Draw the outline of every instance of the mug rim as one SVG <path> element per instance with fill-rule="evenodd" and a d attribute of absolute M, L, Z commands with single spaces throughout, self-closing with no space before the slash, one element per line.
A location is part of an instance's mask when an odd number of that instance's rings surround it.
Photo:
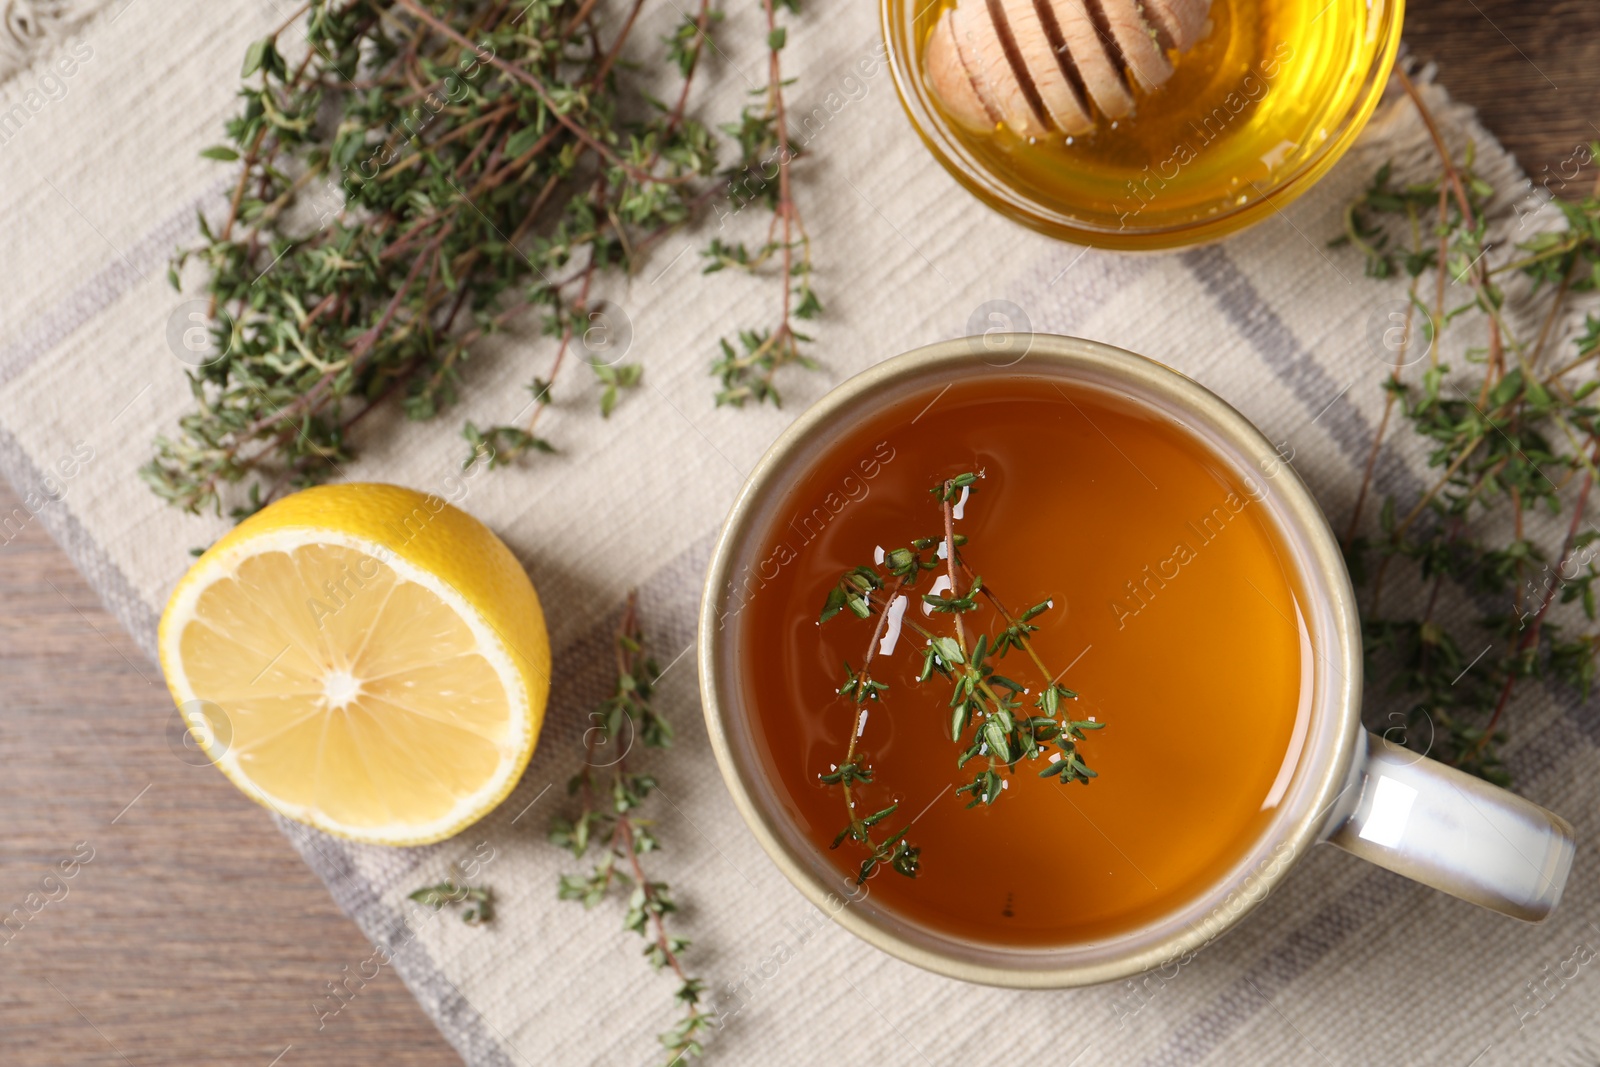
<path fill-rule="evenodd" d="M 780 477 L 796 452 L 826 434 L 841 411 L 897 385 L 936 380 L 938 370 L 962 371 L 996 364 L 984 358 L 982 344 L 991 338 L 956 338 L 923 346 L 881 361 L 834 387 L 783 430 L 748 474 L 715 540 L 703 589 L 697 628 L 697 667 L 706 726 L 719 771 L 741 817 L 780 871 L 808 900 L 856 936 L 895 957 L 946 977 L 1010 988 L 1055 988 L 1096 984 L 1142 973 L 1192 953 L 1238 922 L 1276 887 L 1322 833 L 1334 804 L 1347 789 L 1361 750 L 1360 698 L 1363 663 L 1354 594 L 1339 546 L 1319 505 L 1294 468 L 1285 461 L 1274 478 L 1282 511 L 1295 525 L 1310 559 L 1296 563 L 1307 592 L 1325 603 L 1332 626 L 1316 642 L 1339 678 L 1318 687 L 1333 694 L 1330 709 L 1314 711 L 1295 777 L 1322 761 L 1314 779 L 1291 786 L 1297 811 L 1281 826 L 1269 825 L 1250 852 L 1291 848 L 1287 859 L 1239 876 L 1249 852 L 1218 885 L 1231 888 L 1255 881 L 1240 905 L 1217 924 L 1191 923 L 1136 951 L 1105 961 L 1029 968 L 1009 967 L 960 958 L 958 940 L 934 933 L 953 947 L 945 952 L 911 941 L 849 907 L 834 907 L 839 898 L 779 833 L 782 817 L 758 800 L 750 782 L 757 770 L 737 756 L 729 736 L 729 721 L 742 713 L 735 680 L 718 672 L 723 639 L 718 607 L 740 548 L 761 530 L 751 528 L 767 495 L 793 483 Z M 1147 357 L 1099 342 L 1057 334 L 1021 334 L 1025 359 L 1044 361 L 1055 368 L 1096 370 L 1140 391 L 1143 399 L 1175 402 L 1243 452 L 1277 456 L 1272 443 L 1243 414 L 1183 373 Z M 1204 907 L 1208 893 L 1202 892 L 1168 913 L 1140 924 L 1137 933 Z"/>

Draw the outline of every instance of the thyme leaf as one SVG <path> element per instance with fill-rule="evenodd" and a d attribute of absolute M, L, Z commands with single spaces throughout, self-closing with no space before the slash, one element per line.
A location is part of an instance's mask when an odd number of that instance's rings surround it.
<path fill-rule="evenodd" d="M 469 925 L 481 925 L 493 919 L 493 901 L 492 892 L 489 888 L 460 885 L 453 880 L 447 880 L 438 884 L 421 888 L 409 894 L 409 899 L 438 910 L 450 905 L 465 905 L 460 910 L 460 918 Z"/>

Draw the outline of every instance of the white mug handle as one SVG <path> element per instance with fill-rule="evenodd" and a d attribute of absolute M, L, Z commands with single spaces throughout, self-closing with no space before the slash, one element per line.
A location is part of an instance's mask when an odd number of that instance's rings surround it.
<path fill-rule="evenodd" d="M 1538 922 L 1547 917 L 1558 903 L 1575 854 L 1574 829 L 1559 816 L 1515 794 L 1368 733 L 1360 795 L 1352 814 L 1332 831 L 1327 839 L 1341 848 L 1389 870 L 1462 899 L 1523 920 Z"/>

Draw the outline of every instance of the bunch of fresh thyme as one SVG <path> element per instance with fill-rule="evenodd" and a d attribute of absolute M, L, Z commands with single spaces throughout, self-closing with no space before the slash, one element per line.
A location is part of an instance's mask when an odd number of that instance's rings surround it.
<path fill-rule="evenodd" d="M 1343 239 L 1365 253 L 1368 275 L 1389 277 L 1399 264 L 1409 279 L 1408 300 L 1383 413 L 1344 541 L 1353 576 L 1364 595 L 1364 630 L 1369 660 L 1384 656 L 1407 723 L 1389 736 L 1495 782 L 1509 781 L 1496 748 L 1506 739 L 1506 713 L 1520 682 L 1538 679 L 1571 686 L 1587 697 L 1596 677 L 1595 545 L 1600 534 L 1587 513 L 1600 453 L 1600 409 L 1594 406 L 1600 323 L 1592 314 L 1569 345 L 1558 326 L 1571 296 L 1600 288 L 1600 183 L 1582 200 L 1557 202 L 1566 228 L 1537 234 L 1509 249 L 1488 242 L 1488 208 L 1494 190 L 1473 174 L 1471 148 L 1460 163 L 1453 159 L 1420 95 L 1403 71 L 1398 77 L 1419 111 L 1438 152 L 1442 173 L 1429 183 L 1397 186 L 1387 165 L 1348 211 Z M 1421 440 L 1439 477 L 1415 500 L 1383 499 L 1377 537 L 1357 535 L 1385 431 L 1396 412 Z M 1548 301 L 1537 333 L 1520 337 L 1507 316 L 1506 280 L 1517 275 L 1531 279 L 1532 296 Z M 1487 344 L 1464 348 L 1462 369 L 1443 360 L 1441 342 L 1453 325 L 1478 318 Z M 1420 614 L 1398 612 L 1383 599 L 1401 569 L 1425 591 Z M 1468 595 L 1477 604 L 1468 621 L 1450 626 L 1436 614 L 1446 582 Z M 1556 603 L 1577 605 L 1561 625 L 1550 616 Z"/>
<path fill-rule="evenodd" d="M 587 733 L 584 768 L 569 781 L 568 792 L 580 798 L 581 808 L 576 818 L 555 817 L 551 822 L 550 841 L 583 859 L 594 848 L 600 855 L 586 875 L 562 875 L 557 893 L 561 899 L 581 901 L 586 908 L 595 906 L 619 886 L 628 892 L 624 927 L 646 939 L 644 954 L 654 970 L 670 969 L 678 982 L 675 998 L 684 1007 L 681 1019 L 658 1038 L 675 1063 L 701 1054 L 703 1037 L 713 1021 L 701 1004 L 705 983 L 687 973 L 679 957 L 691 942 L 668 932 L 667 919 L 676 909 L 665 883 L 648 878 L 641 857 L 660 848 L 649 821 L 636 812 L 656 788 L 655 778 L 631 769 L 629 755 L 634 738 L 648 748 L 669 748 L 673 735 L 670 725 L 653 707 L 653 687 L 660 673 L 655 661 L 644 652 L 635 596 L 631 593 L 615 637 L 617 676 L 615 693 L 590 714 L 594 724 Z M 619 744 L 624 748 L 607 764 L 596 761 Z M 596 770 L 609 770 L 609 782 L 597 782 Z"/>
<path fill-rule="evenodd" d="M 636 56 L 630 36 L 646 0 L 635 0 L 608 20 L 591 0 L 310 0 L 273 33 L 251 45 L 243 65 L 242 109 L 227 125 L 228 142 L 202 155 L 239 164 L 226 218 L 218 227 L 200 219 L 203 244 L 179 252 L 168 275 L 176 288 L 188 259 L 205 264 L 213 356 L 190 375 L 195 406 L 140 472 L 161 497 L 189 511 L 222 507 L 221 488 L 253 477 L 242 516 L 288 489 L 317 482 L 351 459 L 353 425 L 392 396 L 412 419 L 428 419 L 456 400 L 462 371 L 479 342 L 531 308 L 560 345 L 533 381 L 523 413 L 510 424 L 464 428 L 472 461 L 500 462 L 556 448 L 538 429 L 570 351 L 605 307 L 591 293 L 597 272 L 632 270 L 656 240 L 723 196 L 737 209 L 753 202 L 772 214 L 767 239 L 755 252 L 713 241 L 711 267 L 781 263 L 779 319 L 773 328 L 742 332 L 742 355 L 725 345 L 714 366 L 720 404 L 779 399 L 773 379 L 785 365 L 804 364 L 794 323 L 821 310 L 811 287 L 809 244 L 792 196 L 781 55 L 786 36 L 774 3 L 797 13 L 797 0 L 764 0 L 770 77 L 763 98 L 726 126 L 740 156 L 719 172 L 717 135 L 688 111 L 689 94 L 720 13 L 704 0 L 665 39 L 665 58 L 682 79 L 672 104 L 652 98 L 634 71 L 655 57 Z M 640 366 L 592 358 L 604 416 L 641 377 Z M 304 56 L 291 60 L 279 39 L 304 16 Z"/>
<path fill-rule="evenodd" d="M 1076 745 L 1104 723 L 1071 720 L 1064 707 L 1078 695 L 1058 682 L 1062 672 L 1050 672 L 1028 638 L 1039 629 L 1030 622 L 1053 605 L 1047 599 L 1014 616 L 961 557 L 967 538 L 954 532 L 955 512 L 977 488 L 981 473 L 967 472 L 939 482 L 930 491 L 941 504 L 943 535 L 918 539 L 884 553 L 880 563 L 854 567 L 830 590 L 818 621 L 827 622 L 847 609 L 861 620 L 877 617 L 859 669 L 845 663 L 846 678 L 837 693 L 850 699 L 856 712 L 843 760 L 820 780 L 841 789 L 849 820 L 831 845 L 837 849 L 846 839 L 860 843 L 868 851 L 858 870 L 857 884 L 862 884 L 885 862 L 903 876 L 916 877 L 921 851 L 909 843 L 910 822 L 889 837 L 877 837 L 873 828 L 898 811 L 898 801 L 867 815 L 858 811 L 860 787 L 874 784 L 874 774 L 858 746 L 866 703 L 880 701 L 889 687 L 870 673 L 892 615 L 925 640 L 919 681 L 926 682 L 936 673 L 952 684 L 949 727 L 951 739 L 961 748 L 956 767 L 983 758 L 985 767 L 956 792 L 972 795 L 967 807 L 995 803 L 1003 789 L 1002 771 L 1014 774 L 1020 761 L 1050 758 L 1039 776 L 1086 783 L 1097 775 L 1083 760 Z M 905 593 L 916 590 L 919 577 L 942 568 L 945 574 L 919 599 L 930 611 L 950 616 L 954 635 L 936 633 L 903 617 Z M 998 672 L 997 661 L 1014 648 L 1026 654 L 1039 674 L 1041 688 L 1033 703 L 1037 715 L 1024 709 L 1020 698 L 1028 689 Z M 982 632 L 970 643 L 964 617 L 978 609 L 981 594 L 1004 625 L 994 636 Z"/>

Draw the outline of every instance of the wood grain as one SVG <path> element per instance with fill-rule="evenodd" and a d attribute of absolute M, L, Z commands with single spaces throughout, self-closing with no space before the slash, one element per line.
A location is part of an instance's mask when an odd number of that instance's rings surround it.
<path fill-rule="evenodd" d="M 233 1063 L 301 1067 L 371 1063 L 411 1067 L 459 1062 L 392 972 L 385 971 L 321 1030 L 311 1004 L 343 967 L 365 958 L 370 948 L 267 818 L 209 767 L 188 765 L 168 750 L 165 738 L 171 707 L 157 675 L 36 522 L 0 552 L 0 811 L 6 818 L 0 846 L 0 915 L 25 906 L 46 877 L 82 841 L 94 856 L 22 927 L 0 937 L 0 1061 L 19 1067 L 62 1064 L 155 1065 Z M 1478 107 L 1487 125 L 1535 177 L 1572 173 L 1575 149 L 1600 135 L 1591 113 L 1600 83 L 1600 6 L 1586 0 L 1524 5 L 1512 0 L 1413 0 L 1405 35 L 1413 54 L 1438 62 L 1441 79 L 1457 97 Z M 11 490 L 0 485 L 0 514 L 16 504 Z"/>
<path fill-rule="evenodd" d="M 1408 0 L 1403 43 L 1418 58 L 1437 62 L 1439 79 L 1457 99 L 1476 107 L 1485 125 L 1514 154 L 1535 183 L 1550 177 L 1552 191 L 1561 192 L 1560 176 L 1574 176 L 1574 161 L 1584 161 L 1583 192 L 1594 183 L 1595 166 L 1587 161 L 1586 145 L 1600 137 L 1600 6 L 1589 0 L 1557 0 L 1545 3 L 1525 3 L 1514 0 Z M 1580 195 L 1574 187 L 1563 195 Z"/>
<path fill-rule="evenodd" d="M 247 800 L 212 767 L 190 765 L 169 750 L 165 731 L 174 709 L 157 672 L 120 628 L 36 520 L 0 550 L 0 811 L 0 917 L 20 908 L 26 919 L 0 928 L 0 1062 L 9 1066 L 243 1064 L 303 1067 L 382 1063 L 394 1067 L 436 1067 L 460 1062 L 392 971 L 385 969 L 341 1012 L 321 1026 L 312 1005 L 333 981 L 371 955 L 371 948 L 259 807 Z M 62 861 L 89 855 L 69 879 L 43 883 Z M 0 480 L 0 515 L 18 505 L 14 492 Z"/>

